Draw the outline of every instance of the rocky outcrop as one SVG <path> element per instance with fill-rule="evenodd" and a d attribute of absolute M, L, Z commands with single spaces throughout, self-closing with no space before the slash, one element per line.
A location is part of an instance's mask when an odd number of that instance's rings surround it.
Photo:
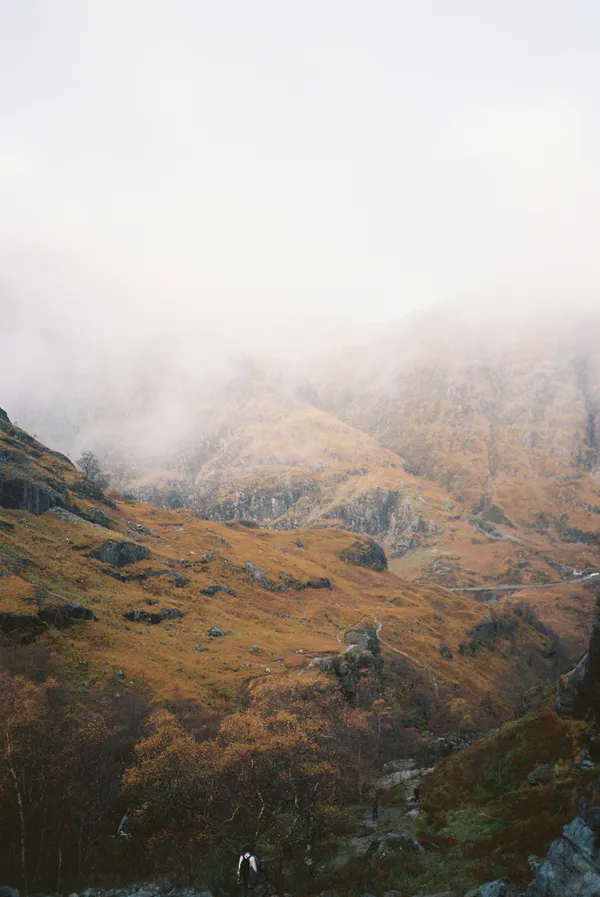
<path fill-rule="evenodd" d="M 349 697 L 355 696 L 359 679 L 367 672 L 380 673 L 382 662 L 380 645 L 376 630 L 371 628 L 349 630 L 344 637 L 347 646 L 337 655 L 320 656 L 313 659 L 309 666 L 334 675 L 339 679 L 341 690 Z"/>
<path fill-rule="evenodd" d="M 355 646 L 364 651 L 369 652 L 375 657 L 379 657 L 381 653 L 381 648 L 377 630 L 371 627 L 366 627 L 349 630 L 344 634 L 344 643 L 349 646 Z"/>
<path fill-rule="evenodd" d="M 127 619 L 133 622 L 143 622 L 152 625 L 161 624 L 164 620 L 179 619 L 184 616 L 182 612 L 177 609 L 171 608 L 161 608 L 159 611 L 151 612 L 136 609 L 126 612 L 123 616 Z"/>
<path fill-rule="evenodd" d="M 23 644 L 30 644 L 43 633 L 47 631 L 47 625 L 37 616 L 32 613 L 9 611 L 0 611 L 0 632 L 13 638 L 18 640 Z"/>
<path fill-rule="evenodd" d="M 227 521 L 242 520 L 259 524 L 268 525 L 287 514 L 300 500 L 310 495 L 313 501 L 321 494 L 318 484 L 311 480 L 288 487 L 284 486 L 256 488 L 238 492 L 233 496 L 224 500 L 217 498 L 219 485 L 197 483 L 193 506 L 197 508 L 197 515 L 204 519 Z"/>
<path fill-rule="evenodd" d="M 144 560 L 150 557 L 150 550 L 146 547 L 132 542 L 108 540 L 98 548 L 89 553 L 88 557 L 96 559 L 118 568 Z"/>
<path fill-rule="evenodd" d="M 404 799 L 408 803 L 412 800 L 415 788 L 419 787 L 423 778 L 433 771 L 433 767 L 427 768 L 418 768 L 414 759 L 405 759 L 386 763 L 383 769 L 384 775 L 375 781 L 375 789 L 379 792 L 387 792 L 400 786 L 404 791 Z"/>
<path fill-rule="evenodd" d="M 336 873 L 343 869 L 349 862 L 361 859 L 369 865 L 376 865 L 381 861 L 397 852 L 409 852 L 419 854 L 424 853 L 424 849 L 414 837 L 410 829 L 407 825 L 403 830 L 353 838 L 349 840 L 335 857 L 319 869 L 320 874 L 329 874 Z"/>
<path fill-rule="evenodd" d="M 562 836 L 554 840 L 549 849 L 547 859 L 536 866 L 534 873 L 534 881 L 526 892 L 526 897 L 593 897 L 600 895 L 600 852 L 597 845 L 597 836 L 581 817 L 577 817 L 570 823 L 564 826 Z"/>
<path fill-rule="evenodd" d="M 365 540 L 357 540 L 348 548 L 341 552 L 340 557 L 344 562 L 357 566 L 369 568 L 381 572 L 387 569 L 387 559 L 384 550 L 372 539 Z"/>
<path fill-rule="evenodd" d="M 509 880 L 499 879 L 484 884 L 475 889 L 469 891 L 464 897 L 519 897 L 517 890 Z"/>
<path fill-rule="evenodd" d="M 38 605 L 38 617 L 44 622 L 56 629 L 63 629 L 67 628 L 77 621 L 94 621 L 98 619 L 91 609 L 81 604 L 64 599 L 58 596 L 38 593 L 31 601 Z"/>
<path fill-rule="evenodd" d="M 8 415 L 4 409 L 0 408 L 0 422 L 10 424 L 10 420 L 8 416 Z"/>
<path fill-rule="evenodd" d="M 560 677 L 557 688 L 556 705 L 557 712 L 563 716 L 583 718 L 588 712 L 600 717 L 600 586 L 596 586 L 596 602 L 593 626 L 588 651 L 572 671 Z"/>
<path fill-rule="evenodd" d="M 0 474 L 0 507 L 10 510 L 24 510 L 36 515 L 40 515 L 51 508 L 65 505 L 66 501 L 62 494 L 48 486 L 40 484 L 18 476 L 8 476 Z"/>

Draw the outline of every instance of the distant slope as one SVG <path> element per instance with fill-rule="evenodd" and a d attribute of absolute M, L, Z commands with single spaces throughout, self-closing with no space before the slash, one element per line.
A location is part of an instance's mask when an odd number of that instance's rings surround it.
<path fill-rule="evenodd" d="M 215 704 L 230 702 L 250 680 L 307 665 L 314 655 L 339 653 L 345 631 L 358 625 L 380 627 L 385 673 L 376 690 L 384 689 L 391 708 L 404 719 L 424 727 L 487 726 L 519 707 L 525 690 L 554 677 L 560 660 L 553 637 L 526 617 L 507 608 L 491 620 L 487 607 L 439 588 L 411 585 L 389 572 L 356 565 L 342 558 L 357 538 L 340 529 L 279 532 L 202 521 L 190 511 L 163 510 L 93 495 L 67 460 L 55 455 L 3 418 L 0 429 L 0 621 L 7 646 L 34 639 L 64 657 L 70 671 L 70 686 L 90 695 L 109 680 L 119 689 L 146 678 L 157 695 L 181 694 Z M 52 491 L 49 509 L 27 504 L 33 486 Z M 7 483 L 26 483 L 30 493 L 10 493 Z M 360 689 L 370 690 L 368 674 Z"/>

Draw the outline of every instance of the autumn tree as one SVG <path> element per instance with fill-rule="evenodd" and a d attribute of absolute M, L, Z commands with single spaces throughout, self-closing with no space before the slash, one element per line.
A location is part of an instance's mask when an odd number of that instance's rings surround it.
<path fill-rule="evenodd" d="M 136 747 L 137 761 L 127 772 L 123 782 L 136 808 L 135 815 L 139 833 L 147 839 L 154 855 L 172 864 L 174 850 L 189 873 L 194 873 L 200 860 L 205 870 L 209 857 L 234 865 L 234 856 L 245 841 L 255 842 L 266 861 L 267 873 L 281 889 L 286 874 L 300 867 L 307 843 L 315 844 L 319 832 L 330 829 L 340 820 L 343 808 L 357 798 L 359 743 L 367 726 L 364 715 L 349 708 L 333 682 L 315 671 L 298 675 L 283 676 L 256 683 L 250 692 L 248 706 L 224 719 L 215 738 L 199 743 L 170 714 L 162 710 L 152 720 L 152 732 Z"/>

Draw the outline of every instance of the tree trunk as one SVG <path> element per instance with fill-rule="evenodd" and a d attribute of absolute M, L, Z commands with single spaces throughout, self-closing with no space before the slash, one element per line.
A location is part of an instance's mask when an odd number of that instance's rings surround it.
<path fill-rule="evenodd" d="M 25 814 L 21 791 L 12 759 L 12 748 L 9 731 L 6 731 L 7 752 L 8 764 L 13 781 L 19 810 L 20 822 L 21 865 L 24 897 L 27 897 L 28 891 L 28 877 L 27 860 L 26 841 Z"/>

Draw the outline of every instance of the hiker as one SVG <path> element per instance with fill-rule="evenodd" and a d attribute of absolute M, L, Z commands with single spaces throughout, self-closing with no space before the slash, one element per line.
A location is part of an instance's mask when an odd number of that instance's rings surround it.
<path fill-rule="evenodd" d="M 252 894 L 254 888 L 258 880 L 258 861 L 251 846 L 247 845 L 244 850 L 239 859 L 238 868 L 238 884 L 242 885 L 243 889 L 243 897 L 247 897 Z"/>
<path fill-rule="evenodd" d="M 376 791 L 373 796 L 372 807 L 372 822 L 375 823 L 378 821 L 379 805 L 379 796 Z"/>

